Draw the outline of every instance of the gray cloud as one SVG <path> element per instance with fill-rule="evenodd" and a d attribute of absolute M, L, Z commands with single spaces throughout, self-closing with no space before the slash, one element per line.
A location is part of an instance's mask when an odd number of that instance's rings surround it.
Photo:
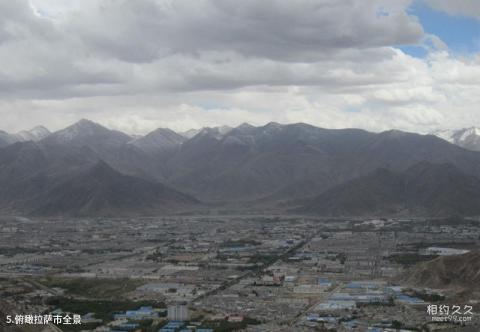
<path fill-rule="evenodd" d="M 430 50 L 426 59 L 416 59 L 398 50 L 397 45 L 422 43 L 428 38 L 418 20 L 407 12 L 410 1 L 356 0 L 240 1 L 226 0 L 104 0 L 20 0 L 0 2 L 0 114 L 3 128 L 14 132 L 41 123 L 55 130 L 84 117 L 133 133 L 143 133 L 158 126 L 168 126 L 178 129 L 219 124 L 235 125 L 245 121 L 259 124 L 270 121 L 289 122 L 303 121 L 328 127 L 355 126 L 375 130 L 391 127 L 415 130 L 455 123 L 459 125 L 472 118 L 466 115 L 480 104 L 476 74 L 480 67 L 478 59 L 462 59 L 451 57 L 447 51 Z M 457 102 L 461 93 L 468 106 Z"/>
<path fill-rule="evenodd" d="M 85 1 L 75 9 L 67 10 L 56 20 L 51 18 L 59 13 L 49 15 L 49 8 L 40 7 L 43 1 L 3 2 L 4 23 L 0 31 L 5 40 L 0 46 L 0 62 L 8 64 L 0 73 L 0 94 L 6 98 L 65 98 L 79 96 L 114 95 L 143 93 L 147 91 L 222 90 L 254 85 L 321 85 L 341 83 L 364 84 L 377 76 L 363 72 L 358 63 L 377 63 L 394 56 L 389 45 L 419 42 L 424 32 L 416 19 L 406 14 L 404 6 L 409 2 L 396 2 L 394 7 L 387 1 L 376 0 L 365 2 L 360 6 L 357 1 L 307 0 L 288 2 L 275 0 L 261 1 L 229 1 L 201 0 L 193 2 L 185 0 L 101 1 Z M 344 66 L 340 63 L 347 64 L 345 79 L 338 77 L 343 71 L 332 72 L 332 68 Z"/>
<path fill-rule="evenodd" d="M 458 15 L 477 18 L 475 19 L 480 19 L 480 2 L 477 0 L 426 0 L 427 3 L 433 8 L 447 13 L 451 15 Z"/>
<path fill-rule="evenodd" d="M 393 6 L 390 1 L 359 1 L 301 0 L 291 2 L 272 0 L 259 1 L 251 0 L 240 1 L 228 0 L 200 0 L 192 2 L 187 0 L 165 1 L 123 1 L 102 2 L 100 6 L 80 13 L 75 13 L 66 25 L 72 33 L 79 34 L 90 47 L 106 55 L 130 62 L 149 62 L 167 55 L 181 53 L 193 54 L 206 51 L 232 51 L 248 56 L 291 61 L 313 61 L 336 49 L 347 48 L 365 48 L 418 43 L 423 35 L 423 30 L 417 20 L 407 14 L 401 5 L 402 1 Z"/>

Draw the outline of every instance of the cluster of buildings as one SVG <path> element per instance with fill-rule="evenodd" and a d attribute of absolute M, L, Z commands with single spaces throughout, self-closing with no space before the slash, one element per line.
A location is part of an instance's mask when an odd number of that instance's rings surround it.
<path fill-rule="evenodd" d="M 146 301 L 163 302 L 170 305 L 160 310 L 149 306 L 113 313 L 110 321 L 91 321 L 107 331 L 133 331 L 142 330 L 141 321 L 154 320 L 164 332 L 208 331 L 210 322 L 243 326 L 246 331 L 256 332 L 311 331 L 324 327 L 356 331 L 388 329 L 393 325 L 420 326 L 425 323 L 425 309 L 429 302 L 406 290 L 408 285 L 393 286 L 392 280 L 403 273 L 411 262 L 421 261 L 439 255 L 457 255 L 480 246 L 480 222 L 471 221 L 455 225 L 416 219 L 317 219 L 308 217 L 252 215 L 232 216 L 180 216 L 132 219 L 30 220 L 6 219 L 0 229 L 0 274 L 12 282 L 0 284 L 0 296 L 20 307 L 28 307 L 34 311 L 52 309 L 39 306 L 38 298 L 52 296 L 72 296 L 67 289 L 43 288 L 33 283 L 28 286 L 13 283 L 19 277 L 38 281 L 44 275 L 73 280 L 132 280 L 136 286 L 120 296 L 131 301 Z"/>

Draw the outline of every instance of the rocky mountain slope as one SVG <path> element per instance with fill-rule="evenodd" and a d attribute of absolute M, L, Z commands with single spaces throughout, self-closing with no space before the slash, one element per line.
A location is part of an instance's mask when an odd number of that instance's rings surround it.
<path fill-rule="evenodd" d="M 412 215 L 439 216 L 460 214 L 465 215 L 473 215 L 480 214 L 480 180 L 476 177 L 464 174 L 454 166 L 450 164 L 433 164 L 426 162 L 421 162 L 402 172 L 396 172 L 386 169 L 379 169 L 368 175 L 347 182 L 331 189 L 312 199 L 308 200 L 296 211 L 328 215 L 358 216 L 365 215 Z"/>
<path fill-rule="evenodd" d="M 99 162 L 91 168 L 51 188 L 32 204 L 36 206 L 31 213 L 42 215 L 72 215 L 77 216 L 114 215 L 144 215 L 167 212 L 186 207 L 191 207 L 199 204 L 198 200 L 170 188 L 162 184 L 121 174 L 113 169 L 104 162 Z"/>
<path fill-rule="evenodd" d="M 470 291 L 476 290 L 480 290 L 480 251 L 473 251 L 462 255 L 442 256 L 427 262 L 420 263 L 414 266 L 406 273 L 402 276 L 402 281 L 410 285 L 433 288 L 464 288 Z"/>

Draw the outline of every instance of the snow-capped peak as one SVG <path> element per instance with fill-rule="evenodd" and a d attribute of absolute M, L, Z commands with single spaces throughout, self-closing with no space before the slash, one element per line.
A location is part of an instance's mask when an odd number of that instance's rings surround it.
<path fill-rule="evenodd" d="M 204 127 L 200 129 L 191 129 L 180 134 L 185 137 L 189 139 L 199 134 L 203 134 L 201 135 L 207 134 L 212 136 L 218 139 L 220 139 L 229 133 L 233 128 L 228 126 L 223 125 L 225 126 L 211 127 Z"/>
<path fill-rule="evenodd" d="M 460 141 L 463 141 L 467 139 L 471 136 L 480 136 L 480 129 L 476 127 L 469 127 L 471 128 L 466 128 L 461 130 L 454 134 L 455 137 L 456 135 L 456 139 Z"/>
<path fill-rule="evenodd" d="M 438 130 L 431 132 L 431 134 L 438 137 L 451 143 L 454 143 L 453 135 L 457 131 L 449 129 L 445 129 L 443 130 Z"/>
<path fill-rule="evenodd" d="M 445 129 L 447 130 L 439 130 L 432 132 L 432 134 L 449 142 L 469 150 L 480 151 L 480 128 L 476 127 L 470 127 L 457 130 Z"/>
<path fill-rule="evenodd" d="M 79 136 L 85 136 L 94 135 L 100 131 L 108 131 L 108 129 L 92 121 L 84 119 L 77 122 L 66 128 L 59 131 L 54 134 L 58 140 L 65 141 L 69 141 Z"/>

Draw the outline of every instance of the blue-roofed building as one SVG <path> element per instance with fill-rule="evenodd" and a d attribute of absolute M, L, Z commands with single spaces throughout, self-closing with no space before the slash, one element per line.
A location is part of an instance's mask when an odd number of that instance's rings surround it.
<path fill-rule="evenodd" d="M 424 304 L 424 301 L 418 298 L 403 294 L 399 295 L 398 295 L 396 300 L 399 302 L 409 304 L 415 305 L 416 304 Z"/>
<path fill-rule="evenodd" d="M 330 301 L 354 301 L 357 303 L 373 303 L 378 302 L 385 303 L 389 302 L 389 298 L 385 293 L 375 292 L 377 293 L 355 294 L 354 295 L 347 293 L 335 293 L 330 297 Z"/>
<path fill-rule="evenodd" d="M 352 301 L 356 299 L 351 295 L 347 293 L 335 293 L 331 296 L 331 300 L 342 301 Z"/>
<path fill-rule="evenodd" d="M 149 306 L 142 306 L 142 307 L 135 311 L 139 314 L 151 315 L 155 313 L 153 307 Z"/>
<path fill-rule="evenodd" d="M 169 321 L 167 324 L 167 326 L 176 327 L 176 328 L 180 327 L 184 325 L 184 322 L 182 321 Z"/>
<path fill-rule="evenodd" d="M 331 323 L 329 324 L 336 323 L 338 319 L 336 317 L 328 316 L 321 316 L 318 318 L 318 322 Z"/>
<path fill-rule="evenodd" d="M 383 330 L 381 328 L 375 327 L 369 327 L 367 331 L 368 332 L 382 332 Z"/>
<path fill-rule="evenodd" d="M 401 294 L 403 287 L 399 286 L 389 286 L 385 288 L 388 293 L 392 294 L 397 295 Z"/>
<path fill-rule="evenodd" d="M 312 314 L 307 315 L 307 320 L 310 321 L 317 321 L 319 317 L 319 315 L 314 313 L 310 313 Z"/>
<path fill-rule="evenodd" d="M 168 323 L 161 328 L 158 332 L 174 332 L 183 326 L 184 326 L 184 322 L 178 321 L 169 321 Z"/>
<path fill-rule="evenodd" d="M 349 310 L 353 309 L 357 306 L 356 305 L 355 301 L 332 300 L 322 303 L 318 304 L 317 309 L 318 310 L 322 311 L 327 310 L 325 311 L 338 310 Z"/>
<path fill-rule="evenodd" d="M 374 294 L 370 293 L 368 294 L 360 295 L 356 295 L 354 298 L 357 303 L 376 303 L 374 302 L 383 303 L 388 303 L 389 301 L 389 297 L 384 294 Z"/>
<path fill-rule="evenodd" d="M 135 310 L 128 310 L 125 312 L 116 312 L 113 316 L 115 320 L 124 319 L 132 319 L 137 320 L 154 317 L 158 317 L 158 313 L 154 311 L 153 307 L 145 306 Z"/>
<path fill-rule="evenodd" d="M 140 325 L 137 323 L 124 323 L 126 324 L 122 324 L 116 327 L 118 328 L 118 329 L 126 331 L 130 331 L 135 329 L 139 327 Z"/>
<path fill-rule="evenodd" d="M 348 283 L 345 287 L 345 288 L 350 289 L 378 289 L 379 287 L 377 283 L 371 282 L 356 282 L 355 281 Z"/>
<path fill-rule="evenodd" d="M 323 278 L 319 278 L 318 283 L 321 286 L 326 287 L 330 287 L 332 284 L 332 282 L 328 279 Z"/>
<path fill-rule="evenodd" d="M 91 323 L 101 323 L 102 321 L 102 319 L 99 319 L 95 318 L 95 314 L 93 313 L 88 313 L 82 316 L 81 317 L 81 322 L 86 324 Z"/>
<path fill-rule="evenodd" d="M 213 329 L 205 328 L 200 328 L 195 330 L 197 331 L 195 332 L 213 332 Z"/>
<path fill-rule="evenodd" d="M 353 329 L 357 327 L 358 325 L 358 321 L 356 320 L 350 320 L 352 321 L 343 322 L 342 325 L 347 328 L 349 329 Z"/>
<path fill-rule="evenodd" d="M 352 282 L 348 283 L 345 287 L 345 288 L 350 289 L 361 289 L 362 287 L 362 285 L 358 283 L 354 282 Z"/>
<path fill-rule="evenodd" d="M 337 322 L 337 318 L 336 317 L 326 316 L 319 316 L 321 315 L 314 313 L 312 313 L 306 316 L 308 321 L 317 322 L 331 323 L 335 323 Z"/>

